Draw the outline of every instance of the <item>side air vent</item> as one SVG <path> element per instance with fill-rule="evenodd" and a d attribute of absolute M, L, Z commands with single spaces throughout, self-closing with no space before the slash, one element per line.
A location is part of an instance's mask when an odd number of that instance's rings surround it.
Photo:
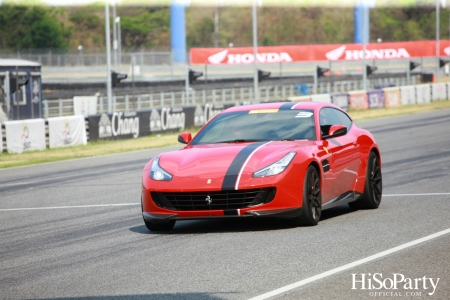
<path fill-rule="evenodd" d="M 330 168 L 328 160 L 324 160 L 323 162 L 322 160 L 322 165 L 324 172 L 326 172 L 330 170 Z"/>

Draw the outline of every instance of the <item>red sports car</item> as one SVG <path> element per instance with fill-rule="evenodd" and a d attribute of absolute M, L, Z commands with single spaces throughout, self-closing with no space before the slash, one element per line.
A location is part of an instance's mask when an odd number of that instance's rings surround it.
<path fill-rule="evenodd" d="M 382 194 L 382 181 L 380 151 L 373 137 L 368 131 L 358 128 L 345 111 L 330 103 L 309 102 L 289 103 L 272 103 L 233 107 L 223 111 L 206 124 L 193 139 L 190 132 L 182 132 L 177 139 L 187 145 L 181 150 L 164 153 L 150 160 L 144 168 L 142 178 L 142 211 L 145 224 L 150 231 L 171 230 L 177 220 L 190 220 L 194 219 L 262 217 L 291 218 L 293 225 L 315 225 L 319 222 L 322 210 L 347 203 L 354 209 L 363 208 L 378 208 Z"/>

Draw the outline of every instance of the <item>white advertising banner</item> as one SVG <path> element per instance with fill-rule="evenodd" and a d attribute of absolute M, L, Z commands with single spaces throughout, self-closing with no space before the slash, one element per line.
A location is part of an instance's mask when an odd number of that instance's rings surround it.
<path fill-rule="evenodd" d="M 45 123 L 44 119 L 31 119 L 33 120 L 10 121 L 5 122 L 7 151 L 10 153 L 21 153 L 27 151 L 42 150 L 46 150 L 45 131 Z"/>
<path fill-rule="evenodd" d="M 401 99 L 402 105 L 416 104 L 416 99 L 415 86 L 402 86 L 401 88 L 400 86 Z"/>
<path fill-rule="evenodd" d="M 423 103 L 427 103 L 431 102 L 431 85 L 427 84 L 424 84 L 420 85 L 416 85 L 416 92 L 417 102 L 418 104 Z"/>
<path fill-rule="evenodd" d="M 86 145 L 87 143 L 86 129 L 85 124 L 85 120 L 82 115 L 77 116 L 57 117 L 48 119 L 49 133 L 49 148 L 55 148 L 80 145 Z"/>
<path fill-rule="evenodd" d="M 314 102 L 324 102 L 331 103 L 331 95 L 329 94 L 318 94 L 314 95 L 311 95 L 311 101 Z"/>
<path fill-rule="evenodd" d="M 82 115 L 86 117 L 90 115 L 98 114 L 97 113 L 97 97 L 95 96 L 74 96 L 73 99 L 74 115 Z"/>
<path fill-rule="evenodd" d="M 444 83 L 434 83 L 436 84 L 432 84 L 432 100 L 435 101 L 445 100 L 448 99 L 447 96 L 447 85 Z"/>

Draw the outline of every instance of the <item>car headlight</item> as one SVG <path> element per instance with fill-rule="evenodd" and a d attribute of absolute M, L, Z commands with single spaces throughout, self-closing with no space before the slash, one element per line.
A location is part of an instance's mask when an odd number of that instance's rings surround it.
<path fill-rule="evenodd" d="M 282 173 L 288 166 L 296 154 L 295 152 L 291 152 L 278 161 L 253 173 L 253 177 L 255 178 L 259 177 L 263 177 L 275 175 Z"/>
<path fill-rule="evenodd" d="M 171 180 L 173 176 L 166 171 L 160 167 L 159 162 L 160 158 L 156 157 L 153 161 L 150 170 L 150 178 L 154 180 L 161 181 L 169 181 Z"/>

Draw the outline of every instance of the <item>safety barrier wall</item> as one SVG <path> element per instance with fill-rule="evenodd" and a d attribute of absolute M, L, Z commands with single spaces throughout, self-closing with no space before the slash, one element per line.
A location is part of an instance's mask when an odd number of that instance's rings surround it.
<path fill-rule="evenodd" d="M 182 130 L 186 128 L 202 126 L 222 110 L 236 105 L 249 104 L 248 102 L 236 102 L 216 104 L 212 103 L 182 106 L 168 106 L 137 111 L 121 111 L 110 114 L 103 114 L 89 115 L 85 120 L 83 116 L 62 117 L 34 120 L 12 121 L 5 122 L 0 133 L 0 153 L 5 150 L 11 153 L 20 153 L 26 151 L 45 149 L 46 145 L 52 148 L 85 144 L 88 139 L 92 141 L 107 139 L 120 139 L 135 138 L 156 133 Z M 307 96 L 289 97 L 288 101 L 298 102 L 311 101 L 332 103 L 346 110 L 351 109 L 358 110 L 426 103 L 449 99 L 450 83 L 436 83 L 387 88 L 367 91 L 362 90 L 345 93 L 311 95 Z"/>

